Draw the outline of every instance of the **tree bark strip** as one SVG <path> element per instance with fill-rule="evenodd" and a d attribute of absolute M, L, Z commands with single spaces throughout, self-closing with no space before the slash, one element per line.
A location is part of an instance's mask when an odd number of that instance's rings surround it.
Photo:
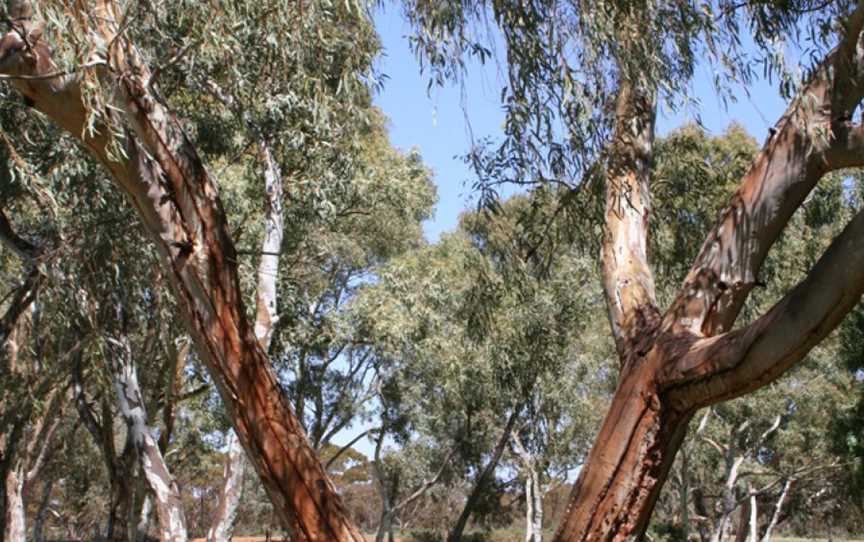
<path fill-rule="evenodd" d="M 283 198 L 283 180 L 280 168 L 267 141 L 263 139 L 259 143 L 259 151 L 265 168 L 264 175 L 266 200 L 265 204 L 264 237 L 262 241 L 257 283 L 255 333 L 264 351 L 268 353 L 274 327 L 278 319 L 277 288 L 281 248 L 284 233 Z M 211 527 L 208 531 L 207 538 L 208 542 L 229 542 L 234 528 L 243 488 L 243 479 L 247 460 L 236 436 L 232 435 L 217 506 Z"/>

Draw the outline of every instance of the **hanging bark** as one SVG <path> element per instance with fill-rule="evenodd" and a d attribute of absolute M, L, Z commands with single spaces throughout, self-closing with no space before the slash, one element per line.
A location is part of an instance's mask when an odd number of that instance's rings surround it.
<path fill-rule="evenodd" d="M 637 88 L 627 72 L 621 75 L 607 179 L 607 221 L 604 242 L 604 285 L 613 333 L 621 360 L 619 384 L 606 419 L 571 494 L 568 510 L 556 534 L 556 541 L 623 540 L 642 537 L 691 417 L 697 409 L 747 393 L 770 383 L 803 358 L 856 304 L 864 291 L 864 213 L 855 216 L 802 281 L 766 313 L 747 326 L 730 331 L 747 296 L 758 281 L 757 276 L 768 251 L 809 192 L 825 174 L 836 169 L 864 165 L 864 129 L 850 121 L 864 91 L 863 51 L 858 45 L 864 20 L 864 6 L 860 5 L 844 22 L 840 44 L 824 59 L 800 94 L 778 123 L 700 252 L 676 300 L 662 317 L 653 300 L 651 271 L 643 247 L 647 246 L 649 169 L 655 105 L 652 91 Z"/>
<path fill-rule="evenodd" d="M 259 143 L 260 156 L 264 165 L 265 195 L 264 237 L 262 242 L 257 284 L 255 334 L 264 352 L 268 352 L 272 337 L 274 326 L 278 319 L 277 290 L 280 256 L 284 230 L 283 203 L 283 181 L 280 167 L 274 156 L 268 142 L 263 139 Z M 243 487 L 243 478 L 246 465 L 246 458 L 236 437 L 233 433 L 230 438 L 230 446 L 217 505 L 211 527 L 207 536 L 208 542 L 229 542 L 235 525 Z"/>
<path fill-rule="evenodd" d="M 236 256 L 218 194 L 197 153 L 170 110 L 151 92 L 151 73 L 125 35 L 118 32 L 120 16 L 116 2 L 100 0 L 92 9 L 93 32 L 103 44 L 110 44 L 104 58 L 96 58 L 83 69 L 94 69 L 116 89 L 115 105 L 132 131 L 126 134 L 126 160 L 109 152 L 109 128 L 101 127 L 93 134 L 83 132 L 86 114 L 76 76 L 44 77 L 56 72 L 49 48 L 29 18 L 11 10 L 10 17 L 17 26 L 0 41 L 0 72 L 13 77 L 12 84 L 42 112 L 80 141 L 106 169 L 138 214 L 158 249 L 161 264 L 176 294 L 179 310 L 201 358 L 210 370 L 237 433 L 280 517 L 299 540 L 362 541 L 279 387 L 268 360 L 247 319 L 238 280 Z"/>

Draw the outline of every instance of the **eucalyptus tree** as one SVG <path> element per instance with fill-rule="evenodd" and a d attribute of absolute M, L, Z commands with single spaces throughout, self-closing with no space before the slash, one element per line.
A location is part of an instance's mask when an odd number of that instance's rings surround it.
<path fill-rule="evenodd" d="M 355 305 L 360 321 L 356 327 L 372 343 L 376 355 L 387 361 L 379 369 L 381 396 L 379 403 L 381 426 L 376 435 L 379 449 L 387 432 L 403 444 L 412 434 L 434 443 L 427 481 L 437 481 L 449 460 L 454 473 L 463 472 L 471 478 L 460 514 L 455 519 L 449 538 L 458 541 L 483 499 L 496 484 L 496 472 L 515 434 L 521 436 L 533 456 L 545 462 L 550 457 L 542 450 L 577 444 L 576 437 L 565 445 L 552 435 L 591 425 L 591 413 L 578 411 L 596 397 L 589 382 L 592 373 L 602 374 L 603 344 L 587 346 L 578 336 L 590 326 L 586 314 L 599 310 L 602 298 L 597 290 L 571 288 L 570 276 L 591 276 L 591 262 L 569 244 L 553 197 L 539 191 L 531 197 L 517 196 L 505 202 L 495 213 L 467 213 L 462 216 L 459 229 L 436 244 L 415 250 L 391 262 L 376 283 L 367 286 Z M 399 491 L 378 466 L 383 505 L 382 524 L 386 529 L 396 511 L 394 495 Z M 572 387 L 554 389 L 563 371 L 573 372 Z M 579 453 L 575 452 L 562 462 L 575 466 Z M 536 480 L 546 469 L 535 465 L 531 472 Z M 443 481 L 453 483 L 455 474 L 444 474 Z M 539 428 L 528 437 L 528 426 Z"/>
<path fill-rule="evenodd" d="M 299 539 L 360 540 L 286 399 L 279 393 L 275 376 L 255 336 L 244 303 L 237 270 L 237 254 L 215 184 L 203 164 L 195 144 L 157 88 L 164 78 L 179 73 L 191 76 L 211 70 L 216 85 L 234 84 L 234 90 L 262 96 L 250 74 L 285 75 L 283 87 L 267 84 L 272 93 L 263 103 L 279 122 L 279 115 L 296 115 L 310 130 L 295 132 L 289 141 L 298 154 L 308 150 L 309 133 L 326 140 L 333 127 L 357 124 L 357 99 L 368 99 L 367 83 L 375 40 L 364 11 L 351 3 L 217 3 L 211 10 L 179 9 L 175 2 L 166 4 L 102 2 L 89 7 L 40 2 L 35 12 L 30 2 L 11 1 L 8 12 L 11 27 L 0 47 L 2 71 L 26 100 L 72 136 L 98 161 L 134 208 L 156 246 L 164 276 L 177 294 L 178 308 L 203 362 L 207 365 L 228 408 L 233 426 L 282 518 Z M 189 93 L 171 94 L 172 103 L 202 102 L 195 86 Z M 249 59 L 253 70 L 246 74 L 230 69 L 239 57 Z"/>
<path fill-rule="evenodd" d="M 503 144 L 489 153 L 474 153 L 479 171 L 490 178 L 528 182 L 567 182 L 590 173 L 605 184 L 601 276 L 620 362 L 619 386 L 600 433 L 574 487 L 568 512 L 557 531 L 557 540 L 618 539 L 642 536 L 694 412 L 701 408 L 749 393 L 777 379 L 833 330 L 858 301 L 864 287 L 864 259 L 860 258 L 864 214 L 857 214 L 797 285 L 757 318 L 736 328 L 735 323 L 750 293 L 762 282 L 760 274 L 767 254 L 820 179 L 830 171 L 862 165 L 860 126 L 853 119 L 862 97 L 860 46 L 864 6 L 854 2 L 720 2 L 709 5 L 687 2 L 559 2 L 507 3 L 503 2 L 407 2 L 409 16 L 417 24 L 416 46 L 439 79 L 461 76 L 466 55 L 486 55 L 491 48 L 483 33 L 495 22 L 507 57 L 507 84 L 502 93 L 508 113 Z M 655 271 L 648 258 L 656 104 L 662 99 L 674 106 L 686 100 L 697 57 L 703 53 L 715 64 L 718 84 L 727 79 L 749 84 L 754 61 L 763 61 L 765 72 L 777 77 L 790 103 L 713 226 L 704 230 L 705 240 L 683 283 L 664 311 L 657 301 Z M 800 70 L 785 63 L 790 42 L 814 51 Z M 754 42 L 755 56 L 741 44 Z"/>

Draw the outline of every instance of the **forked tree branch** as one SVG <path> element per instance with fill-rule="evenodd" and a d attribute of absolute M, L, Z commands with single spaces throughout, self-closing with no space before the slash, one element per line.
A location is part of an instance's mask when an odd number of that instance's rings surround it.
<path fill-rule="evenodd" d="M 698 408 L 743 395 L 759 388 L 774 380 L 800 360 L 839 324 L 842 319 L 858 303 L 864 290 L 864 210 L 861 210 L 850 222 L 810 271 L 809 275 L 761 317 L 743 329 L 696 341 L 664 379 L 672 402 L 683 408 Z"/>

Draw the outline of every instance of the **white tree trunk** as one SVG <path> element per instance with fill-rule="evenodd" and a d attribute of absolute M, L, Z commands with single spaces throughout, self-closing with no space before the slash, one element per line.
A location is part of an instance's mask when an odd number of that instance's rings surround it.
<path fill-rule="evenodd" d="M 255 335 L 266 353 L 269 349 L 274 326 L 278 318 L 277 297 L 277 280 L 279 269 L 280 254 L 284 231 L 282 204 L 283 186 L 281 171 L 267 141 L 263 139 L 259 144 L 259 150 L 265 166 L 265 185 L 266 197 L 265 228 L 258 271 Z M 243 477 L 246 466 L 246 457 L 239 442 L 232 431 L 229 437 L 231 443 L 217 505 L 207 538 L 208 542 L 230 542 L 236 520 L 243 489 Z"/>
<path fill-rule="evenodd" d="M 762 542 L 769 542 L 771 539 L 771 535 L 779 520 L 784 502 L 793 483 L 794 479 L 787 479 L 784 484 L 783 488 L 775 506 L 775 508 L 770 521 L 762 538 Z"/>
<path fill-rule="evenodd" d="M 721 542 L 731 522 L 732 515 L 737 507 L 735 492 L 735 485 L 737 480 L 739 467 L 744 460 L 744 456 L 739 456 L 730 462 L 731 454 L 727 458 L 727 463 L 729 466 L 729 471 L 723 497 L 721 514 L 711 538 L 711 542 Z M 730 452 L 734 451 L 730 444 Z"/>
<path fill-rule="evenodd" d="M 149 493 L 145 493 L 144 499 L 141 508 L 136 528 L 136 542 L 146 542 L 148 533 L 153 505 L 153 501 Z"/>
<path fill-rule="evenodd" d="M 161 542 L 187 542 L 186 520 L 179 489 L 168 468 L 147 423 L 145 406 L 138 383 L 136 370 L 127 338 L 123 337 L 119 340 L 111 339 L 115 356 L 111 364 L 114 382 L 119 408 L 129 430 L 138 455 L 138 461 L 154 499 L 159 523 L 159 534 Z"/>
<path fill-rule="evenodd" d="M 542 542 L 543 538 L 542 528 L 543 512 L 543 491 L 540 482 L 540 477 L 538 471 L 532 466 L 528 473 L 526 488 L 527 492 L 526 499 L 528 507 L 528 514 L 526 520 L 526 542 Z"/>
<path fill-rule="evenodd" d="M 219 500 L 214 515 L 214 520 L 207 534 L 207 542 L 229 542 L 233 533 L 243 489 L 243 480 L 245 468 L 245 453 L 235 434 L 231 432 L 229 438 L 229 451 L 226 460 L 223 475 L 223 481 L 220 491 Z"/>
<path fill-rule="evenodd" d="M 525 474 L 526 502 L 526 527 L 525 542 L 542 542 L 543 498 L 543 492 L 536 460 L 521 441 L 518 430 L 513 430 L 511 434 L 511 447 L 522 463 Z"/>
<path fill-rule="evenodd" d="M 748 491 L 750 494 L 750 508 L 749 531 L 748 542 L 758 542 L 758 513 L 756 493 L 752 490 L 752 486 L 748 482 Z"/>
<path fill-rule="evenodd" d="M 23 494 L 25 476 L 21 464 L 11 467 L 7 473 L 5 484 L 6 512 L 4 539 L 5 542 L 26 542 L 26 533 L 25 510 Z"/>

